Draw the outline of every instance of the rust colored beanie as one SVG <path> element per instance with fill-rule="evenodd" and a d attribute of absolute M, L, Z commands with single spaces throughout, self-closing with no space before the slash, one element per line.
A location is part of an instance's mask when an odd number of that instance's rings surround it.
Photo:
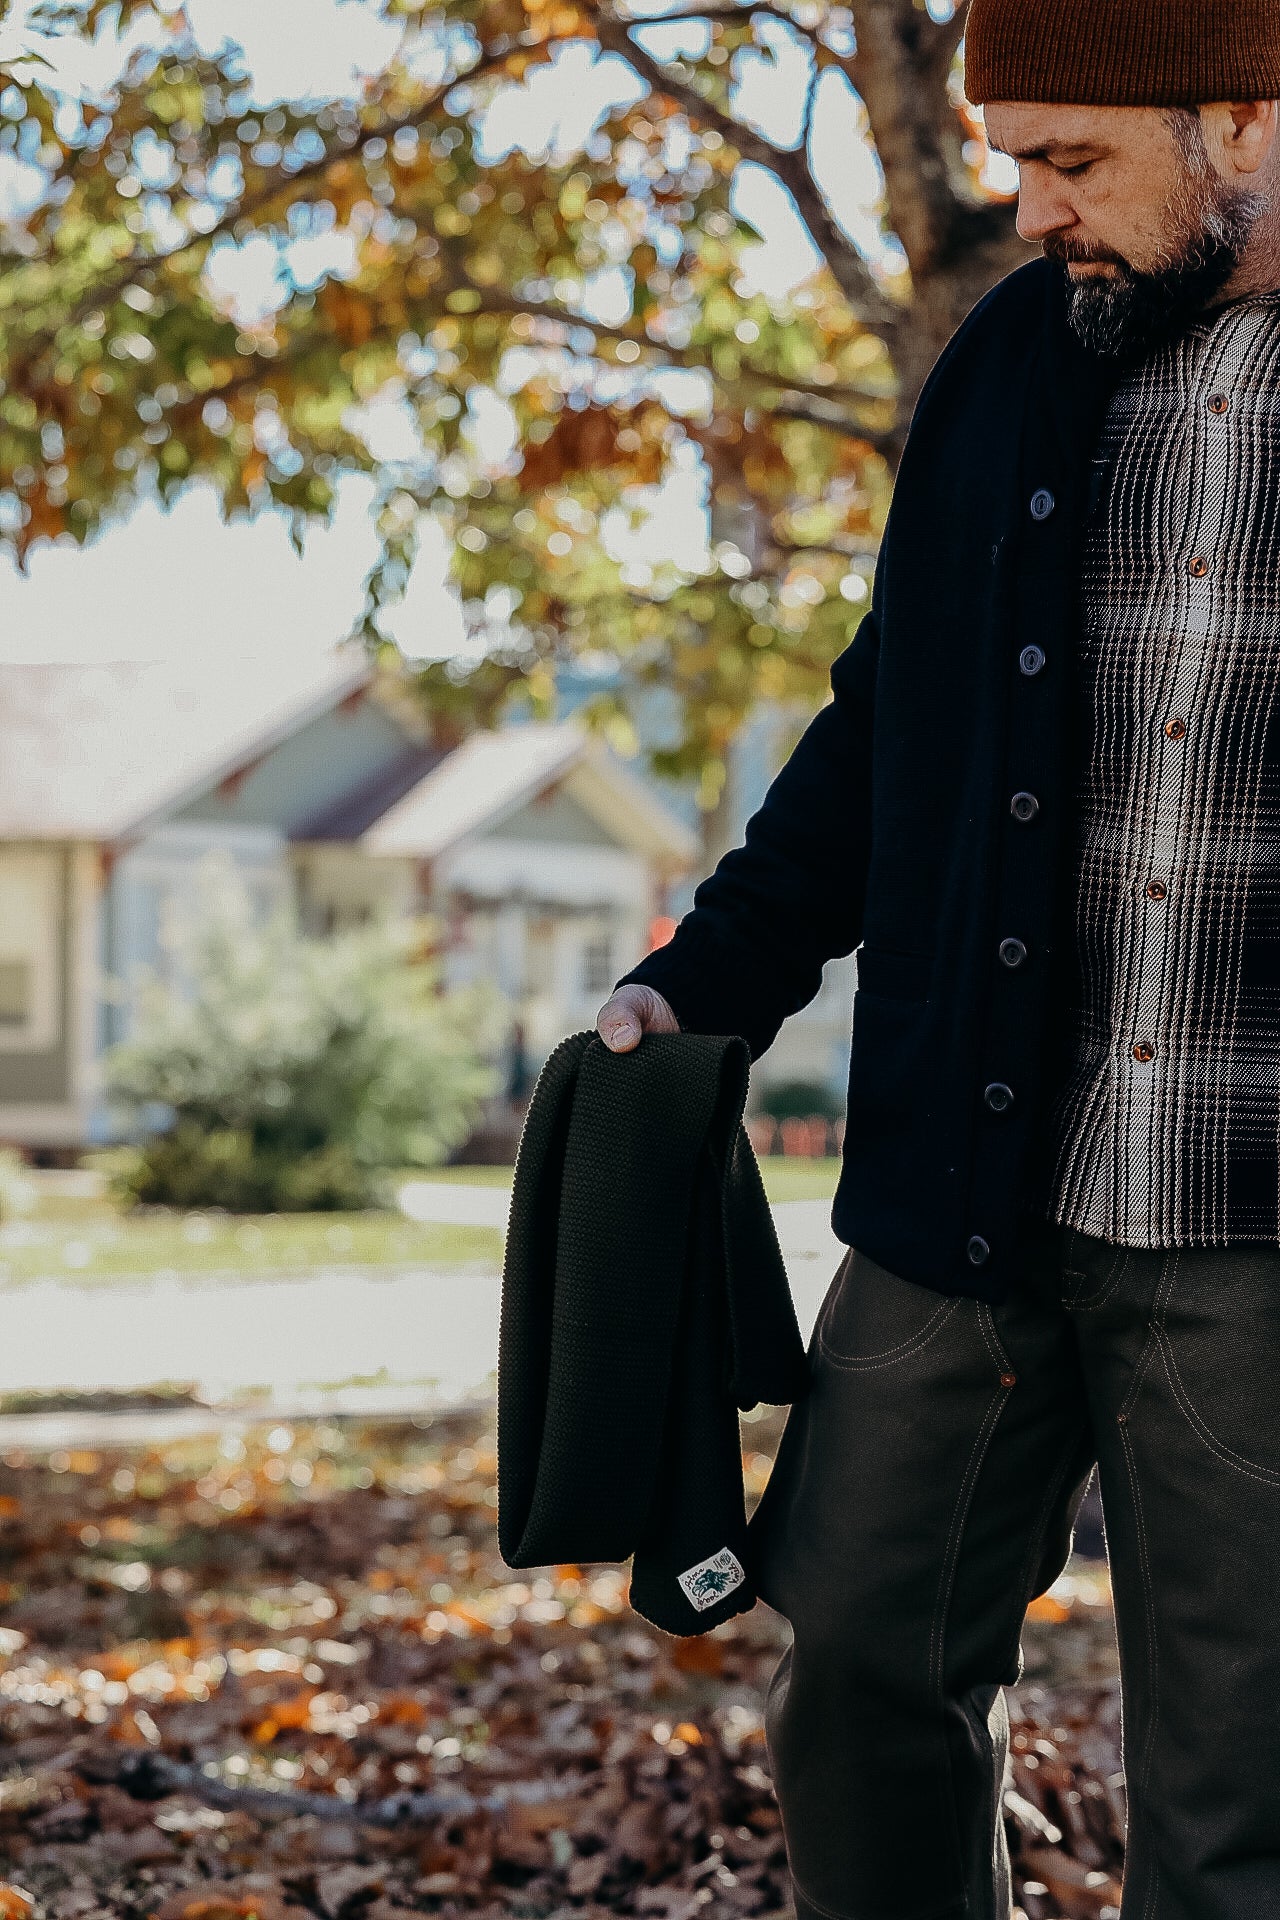
<path fill-rule="evenodd" d="M 973 0 L 966 28 L 965 91 L 974 105 L 993 101 L 1153 107 L 1192 106 L 1210 101 L 1280 99 L 1280 4 L 1275 0 Z"/>

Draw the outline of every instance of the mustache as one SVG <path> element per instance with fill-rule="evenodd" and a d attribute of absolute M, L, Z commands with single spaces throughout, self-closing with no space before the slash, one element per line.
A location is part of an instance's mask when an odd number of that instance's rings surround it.
<path fill-rule="evenodd" d="M 1065 265 L 1076 264 L 1111 264 L 1126 272 L 1132 271 L 1130 264 L 1123 256 L 1106 247 L 1061 235 L 1051 234 L 1042 243 L 1044 255 Z"/>

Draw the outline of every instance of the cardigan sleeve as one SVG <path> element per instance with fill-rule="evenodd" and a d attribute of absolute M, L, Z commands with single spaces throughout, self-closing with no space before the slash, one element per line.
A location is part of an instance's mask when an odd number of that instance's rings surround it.
<path fill-rule="evenodd" d="M 744 844 L 726 854 L 695 892 L 692 906 L 668 944 L 652 952 L 616 985 L 634 982 L 651 986 L 666 998 L 685 1031 L 742 1036 L 755 1059 L 772 1044 L 785 1018 L 807 1004 L 817 992 L 826 960 L 851 952 L 860 940 L 871 833 L 871 741 L 879 647 L 878 608 L 874 606 L 831 670 L 832 698 L 814 718 L 745 830 Z"/>

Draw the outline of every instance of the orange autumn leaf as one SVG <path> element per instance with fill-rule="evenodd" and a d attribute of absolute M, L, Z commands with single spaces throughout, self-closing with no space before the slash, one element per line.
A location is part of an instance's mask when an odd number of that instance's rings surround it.
<path fill-rule="evenodd" d="M 125 1711 L 108 1729 L 108 1737 L 117 1744 L 135 1747 L 145 1747 L 151 1745 L 138 1723 L 135 1713 Z M 0 1914 L 0 1920 L 4 1920 L 4 1916 Z"/>
<path fill-rule="evenodd" d="M 303 1911 L 288 1904 L 279 1891 L 271 1888 L 247 1888 L 231 1883 L 214 1891 L 199 1893 L 186 1889 L 173 1893 L 157 1910 L 154 1920 L 295 1920 L 304 1920 Z"/>
<path fill-rule="evenodd" d="M 405 1693 L 396 1693 L 385 1696 L 380 1703 L 378 1718 L 382 1724 L 417 1726 L 425 1722 L 427 1715 L 423 1703 L 412 1695 Z"/>
<path fill-rule="evenodd" d="M 315 1697 L 316 1689 L 306 1689 L 272 1704 L 267 1716 L 252 1728 L 250 1735 L 255 1744 L 269 1744 L 281 1730 L 301 1730 L 309 1725 L 311 1704 Z"/>
<path fill-rule="evenodd" d="M 723 1643 L 709 1637 L 691 1637 L 678 1640 L 673 1653 L 673 1663 L 681 1672 L 701 1674 L 716 1677 L 722 1672 L 724 1664 Z"/>
<path fill-rule="evenodd" d="M 306 1689 L 272 1705 L 271 1716 L 279 1726 L 287 1728 L 302 1728 L 308 1724 L 311 1704 L 315 1696 L 315 1689 Z"/>
<path fill-rule="evenodd" d="M 1045 1623 L 1058 1624 L 1070 1618 L 1070 1609 L 1047 1593 L 1033 1601 L 1028 1609 L 1027 1618 L 1033 1621 Z"/>

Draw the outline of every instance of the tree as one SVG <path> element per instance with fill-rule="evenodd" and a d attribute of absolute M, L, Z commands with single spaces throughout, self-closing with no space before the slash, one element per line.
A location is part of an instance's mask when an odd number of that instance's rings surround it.
<path fill-rule="evenodd" d="M 658 765 L 702 774 L 705 804 L 715 803 L 727 740 L 761 695 L 814 701 L 863 601 L 896 461 L 921 382 L 943 342 L 981 293 L 1023 257 L 1009 202 L 985 190 L 981 128 L 961 98 L 956 65 L 967 1 L 865 0 L 678 1 L 656 20 L 600 0 L 367 0 L 403 30 L 396 55 L 353 102 L 255 104 L 236 51 L 202 52 L 174 0 L 45 0 L 34 19 L 48 34 L 89 33 L 141 18 L 154 30 L 101 102 L 60 101 L 44 66 L 19 59 L 0 102 L 0 147 L 31 162 L 44 178 L 37 204 L 0 244 L 0 533 L 23 558 L 40 539 L 87 540 L 121 506 L 152 486 L 167 500 L 195 479 L 213 483 L 228 515 L 277 506 L 296 532 L 329 513 L 341 475 L 375 476 L 382 556 L 370 577 L 362 628 L 374 643 L 411 570 L 425 513 L 438 513 L 456 542 L 456 581 L 482 645 L 473 665 L 435 664 L 423 682 L 438 715 L 491 716 L 515 688 L 545 703 L 558 664 L 587 655 L 618 665 L 601 704 L 624 730 L 630 703 L 648 686 L 673 690 L 681 719 Z M 578 151 L 531 156 L 501 137 L 501 116 L 579 43 L 631 68 L 631 99 L 609 110 Z M 833 212 L 812 157 L 815 110 L 833 89 L 845 104 L 849 142 L 871 141 L 883 176 L 882 227 L 900 246 L 901 271 L 870 263 Z M 823 262 L 786 300 L 743 291 L 743 250 L 753 239 L 732 192 L 741 165 L 765 169 L 791 195 Z M 652 489 L 684 461 L 709 477 L 713 539 L 706 559 L 628 560 L 623 533 Z M 777 145 L 748 120 L 735 79 L 765 57 L 804 61 L 804 106 L 791 144 Z M 278 276 L 271 310 L 240 317 L 209 270 L 228 246 L 267 248 Z M 378 461 L 361 426 L 362 403 L 400 393 L 421 445 L 410 459 Z M 605 320 L 592 296 L 604 273 L 624 297 Z M 496 414 L 510 440 L 495 453 L 482 428 Z M 674 30 L 686 37 L 677 58 L 654 39 Z"/>

